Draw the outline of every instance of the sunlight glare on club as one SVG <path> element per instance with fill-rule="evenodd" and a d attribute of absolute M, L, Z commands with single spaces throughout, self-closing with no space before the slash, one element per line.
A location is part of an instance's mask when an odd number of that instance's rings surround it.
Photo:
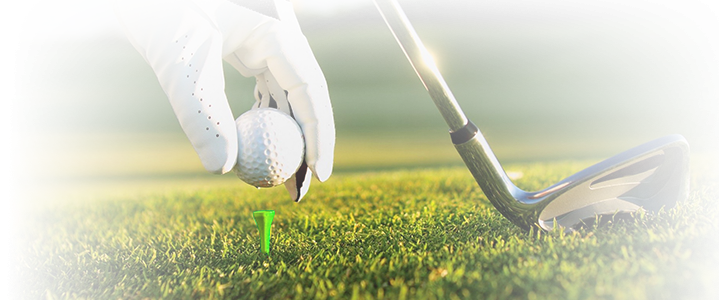
<path fill-rule="evenodd" d="M 422 51 L 422 59 L 425 65 L 432 70 L 433 73 L 438 74 L 439 74 L 439 70 L 436 61 L 434 57 L 429 51 L 430 50 L 424 50 L 426 51 Z"/>

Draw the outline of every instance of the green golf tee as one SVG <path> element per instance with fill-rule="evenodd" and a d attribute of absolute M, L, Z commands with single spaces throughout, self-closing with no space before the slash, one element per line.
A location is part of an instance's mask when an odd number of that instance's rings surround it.
<path fill-rule="evenodd" d="M 253 218 L 258 228 L 260 235 L 261 251 L 269 255 L 270 247 L 271 225 L 276 211 L 270 210 L 261 210 L 253 212 Z"/>

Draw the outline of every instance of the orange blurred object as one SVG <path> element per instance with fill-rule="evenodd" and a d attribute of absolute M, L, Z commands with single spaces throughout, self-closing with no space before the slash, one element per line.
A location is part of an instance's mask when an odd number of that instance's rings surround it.
<path fill-rule="evenodd" d="M 12 235 L 17 229 L 17 227 L 20 223 L 20 212 L 17 208 L 17 206 L 11 196 L 10 199 L 10 235 Z"/>

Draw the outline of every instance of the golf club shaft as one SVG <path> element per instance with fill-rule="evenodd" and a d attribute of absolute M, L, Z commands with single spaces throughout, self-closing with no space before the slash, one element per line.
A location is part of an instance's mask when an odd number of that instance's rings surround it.
<path fill-rule="evenodd" d="M 373 0 L 382 16 L 442 115 L 449 127 L 451 137 L 456 149 L 477 182 L 487 197 L 501 213 L 517 224 L 521 224 L 525 219 L 529 219 L 526 204 L 517 202 L 514 198 L 515 193 L 521 192 L 511 181 L 478 128 L 466 117 L 440 73 L 429 53 L 424 46 L 398 3 L 394 0 Z"/>
<path fill-rule="evenodd" d="M 461 109 L 436 66 L 431 56 L 422 43 L 406 16 L 397 2 L 393 0 L 374 0 L 376 5 L 388 26 L 398 42 L 422 82 L 448 125 L 451 132 L 455 132 L 463 128 L 469 122 Z"/>

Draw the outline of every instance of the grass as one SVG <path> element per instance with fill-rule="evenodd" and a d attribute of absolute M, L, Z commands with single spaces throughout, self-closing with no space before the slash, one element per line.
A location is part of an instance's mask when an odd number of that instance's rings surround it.
<path fill-rule="evenodd" d="M 124 38 L 112 37 L 80 42 L 72 40 L 28 48 L 18 64 L 27 65 L 16 77 L 23 92 L 11 112 L 33 111 L 33 122 L 17 119 L 22 128 L 8 158 L 18 163 L 9 181 L 22 196 L 6 198 L 30 208 L 22 216 L 10 206 L 5 211 L 25 222 L 4 221 L 23 230 L 18 238 L 6 244 L 16 245 L 20 263 L 7 273 L 20 281 L 18 297 L 41 299 L 72 298 L 108 299 L 181 298 L 469 298 L 570 299 L 593 298 L 642 299 L 719 299 L 718 221 L 715 165 L 705 164 L 717 154 L 714 84 L 698 67 L 676 68 L 675 52 L 649 54 L 640 47 L 604 47 L 628 43 L 607 38 L 619 36 L 635 42 L 640 34 L 628 36 L 593 30 L 578 43 L 575 26 L 562 26 L 570 31 L 543 31 L 533 26 L 460 31 L 439 26 L 434 10 L 432 23 L 415 24 L 435 55 L 446 78 L 469 117 L 477 123 L 503 163 L 514 162 L 510 170 L 524 174 L 517 184 L 526 189 L 540 189 L 590 164 L 556 159 L 606 157 L 658 136 L 680 132 L 688 138 L 694 155 L 701 149 L 706 156 L 695 164 L 691 199 L 672 210 L 569 233 L 520 232 L 489 204 L 450 146 L 445 124 L 374 10 L 375 22 L 368 25 L 327 20 L 306 32 L 328 81 L 337 123 L 336 173 L 328 183 L 315 184 L 301 205 L 290 202 L 281 188 L 258 191 L 240 184 L 233 176 L 207 176 L 183 133 L 153 73 Z M 236 115 L 249 107 L 254 82 L 229 69 L 225 70 L 227 96 Z M 276 209 L 271 257 L 261 256 L 252 210 Z M 555 32 L 560 40 L 546 39 L 546 32 Z"/>
<path fill-rule="evenodd" d="M 299 204 L 289 201 L 282 188 L 258 190 L 230 181 L 225 184 L 170 189 L 166 192 L 153 191 L 101 201 L 79 200 L 51 204 L 36 210 L 29 219 L 21 242 L 22 262 L 16 271 L 24 284 L 24 297 L 49 299 L 68 298 L 112 299 L 179 298 L 259 298 L 324 299 L 328 298 L 439 299 L 473 298 L 478 299 L 698 299 L 719 297 L 719 254 L 714 250 L 719 244 L 719 216 L 716 185 L 704 175 L 694 186 L 690 199 L 673 209 L 654 215 L 639 215 L 634 220 L 617 220 L 601 227 L 586 228 L 570 234 L 559 232 L 523 232 L 503 218 L 488 202 L 465 168 L 451 168 L 339 173 L 326 183 L 315 183 L 309 196 Z M 565 162 L 512 165 L 510 169 L 525 174 L 517 183 L 526 189 L 536 189 L 583 168 L 586 162 Z M 275 209 L 270 257 L 259 252 L 259 238 L 251 212 L 262 209 Z"/>

